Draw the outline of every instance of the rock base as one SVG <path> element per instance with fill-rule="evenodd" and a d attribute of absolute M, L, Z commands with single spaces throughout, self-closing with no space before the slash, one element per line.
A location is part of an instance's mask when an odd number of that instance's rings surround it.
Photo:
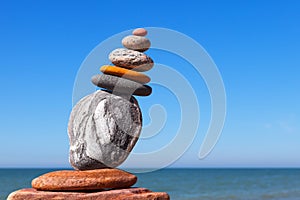
<path fill-rule="evenodd" d="M 97 169 L 95 170 L 78 171 L 74 170 L 66 170 L 50 172 L 42 175 L 32 180 L 32 188 L 21 189 L 12 193 L 8 196 L 7 200 L 166 200 L 170 199 L 168 194 L 164 192 L 153 192 L 145 188 L 130 187 L 135 184 L 137 180 L 136 176 L 128 172 L 117 169 Z"/>
<path fill-rule="evenodd" d="M 59 191 L 61 192 L 53 191 L 41 191 L 31 188 L 23 189 L 16 191 L 12 193 L 8 196 L 7 200 L 168 200 L 170 199 L 168 194 L 164 192 L 153 192 L 145 188 L 135 188 L 117 189 L 100 191 L 86 192 L 67 192 Z"/>
<path fill-rule="evenodd" d="M 135 184 L 138 178 L 134 175 L 125 171 L 118 169 L 97 169 L 95 170 L 87 170 L 83 171 L 71 170 L 66 170 L 50 172 L 42 175 L 32 180 L 32 188 L 42 191 L 78 191 L 103 190 L 125 188 L 129 188 Z"/>

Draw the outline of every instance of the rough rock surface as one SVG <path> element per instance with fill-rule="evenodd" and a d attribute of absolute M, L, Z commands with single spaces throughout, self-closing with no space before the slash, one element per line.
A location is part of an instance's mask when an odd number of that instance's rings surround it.
<path fill-rule="evenodd" d="M 87 170 L 83 171 L 73 170 L 66 170 L 50 172 L 40 176 L 32 180 L 32 187 L 38 190 L 49 191 L 80 191 L 93 190 L 122 188 L 126 188 L 131 186 L 135 184 L 137 180 L 136 176 L 127 172 L 117 169 L 98 169 L 96 170 Z"/>
<path fill-rule="evenodd" d="M 109 54 L 109 58 L 112 63 L 117 66 L 127 68 L 127 69 L 131 69 L 137 71 L 146 71 L 150 70 L 153 66 L 154 64 L 152 59 L 144 53 L 133 50 L 131 50 L 123 48 L 119 48 L 114 50 Z"/>
<path fill-rule="evenodd" d="M 153 192 L 147 189 L 143 188 L 134 188 L 120 189 L 104 191 L 84 192 L 63 192 L 43 191 L 39 191 L 32 188 L 23 189 L 16 191 L 12 193 L 8 196 L 7 200 L 27 200 L 25 199 L 32 200 L 168 200 L 170 199 L 168 194 L 163 192 Z"/>
<path fill-rule="evenodd" d="M 147 34 L 147 30 L 143 28 L 138 28 L 134 30 L 133 30 L 132 34 L 138 36 L 146 36 Z"/>
<path fill-rule="evenodd" d="M 100 68 L 100 71 L 106 74 L 112 75 L 120 77 L 134 81 L 144 84 L 150 82 L 150 77 L 142 73 L 131 70 L 126 69 L 124 68 L 113 66 L 105 65 Z"/>
<path fill-rule="evenodd" d="M 148 50 L 150 48 L 151 44 L 149 39 L 145 37 L 133 35 L 129 35 L 122 39 L 122 43 L 125 48 L 138 51 L 141 52 Z"/>
<path fill-rule="evenodd" d="M 99 87 L 101 87 L 111 91 L 115 94 L 123 94 L 129 96 L 134 95 L 143 96 L 147 96 L 151 94 L 153 89 L 149 86 L 145 85 L 143 85 L 134 81 L 129 80 L 111 75 L 103 74 L 99 75 L 97 75 L 93 76 L 91 82 L 95 85 Z"/>
<path fill-rule="evenodd" d="M 120 96 L 115 95 L 105 91 L 98 90 L 80 100 L 74 107 L 71 113 L 68 126 L 68 131 L 70 143 L 70 164 L 76 169 L 82 170 L 97 169 L 109 167 L 114 168 L 124 162 L 137 141 L 141 131 L 142 125 L 142 115 L 138 103 L 134 97 L 132 97 L 128 100 Z"/>

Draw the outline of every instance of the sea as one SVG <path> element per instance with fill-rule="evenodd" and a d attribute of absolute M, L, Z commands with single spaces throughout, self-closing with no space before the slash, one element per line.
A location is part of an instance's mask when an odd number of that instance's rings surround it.
<path fill-rule="evenodd" d="M 154 191 L 162 191 L 167 192 L 172 200 L 300 200 L 300 169 L 246 169 L 164 169 L 152 172 L 144 173 L 137 173 L 138 181 L 134 186 L 137 187 L 144 187 Z M 58 170 L 59 169 L 0 169 L 0 199 L 6 199 L 9 193 L 22 188 L 26 188 L 30 187 L 31 180 L 36 177 L 47 172 Z"/>

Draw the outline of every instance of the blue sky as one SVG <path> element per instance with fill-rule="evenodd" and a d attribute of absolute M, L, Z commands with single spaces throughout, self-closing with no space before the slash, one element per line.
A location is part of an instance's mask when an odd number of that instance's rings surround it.
<path fill-rule="evenodd" d="M 214 150 L 203 160 L 198 159 L 199 147 L 202 143 L 209 119 L 209 97 L 203 80 L 191 71 L 186 71 L 189 64 L 165 52 L 149 51 L 148 55 L 186 75 L 196 88 L 197 96 L 201 102 L 201 121 L 198 133 L 191 146 L 179 160 L 170 166 L 177 167 L 300 167 L 300 81 L 299 77 L 300 71 L 300 3 L 296 1 L 186 1 L 171 2 L 163 1 L 116 1 L 112 3 L 108 1 L 32 1 L 1 1 L 0 6 L 0 74 L 1 78 L 0 119 L 0 167 L 69 167 L 67 125 L 70 112 L 72 108 L 72 91 L 77 72 L 84 59 L 98 44 L 115 34 L 138 27 L 163 27 L 181 32 L 191 37 L 204 47 L 217 65 L 224 82 L 227 98 L 227 116 L 223 132 Z M 159 134 L 150 140 L 139 140 L 134 151 L 145 152 L 157 149 L 171 140 L 178 125 L 180 112 L 175 97 L 163 88 L 153 85 L 154 91 L 152 97 L 138 98 L 144 115 L 145 123 L 149 122 L 148 109 L 152 104 L 163 104 L 168 115 L 166 126 Z M 104 62 L 95 67 L 95 74 L 99 72 L 99 68 Z"/>

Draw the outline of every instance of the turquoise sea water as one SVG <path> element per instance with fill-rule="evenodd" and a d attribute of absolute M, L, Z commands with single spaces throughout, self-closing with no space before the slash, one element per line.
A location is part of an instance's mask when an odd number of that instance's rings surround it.
<path fill-rule="evenodd" d="M 257 200 L 261 199 L 272 200 L 300 200 L 300 169 L 166 169 L 148 173 L 141 173 L 137 174 L 138 180 L 136 187 L 145 187 L 155 191 L 163 191 L 168 192 L 172 200 L 240 200 Z M 30 183 L 33 178 L 47 172 L 56 170 L 58 169 L 0 169 L 0 200 L 5 199 L 10 192 L 23 188 L 30 187 Z"/>

